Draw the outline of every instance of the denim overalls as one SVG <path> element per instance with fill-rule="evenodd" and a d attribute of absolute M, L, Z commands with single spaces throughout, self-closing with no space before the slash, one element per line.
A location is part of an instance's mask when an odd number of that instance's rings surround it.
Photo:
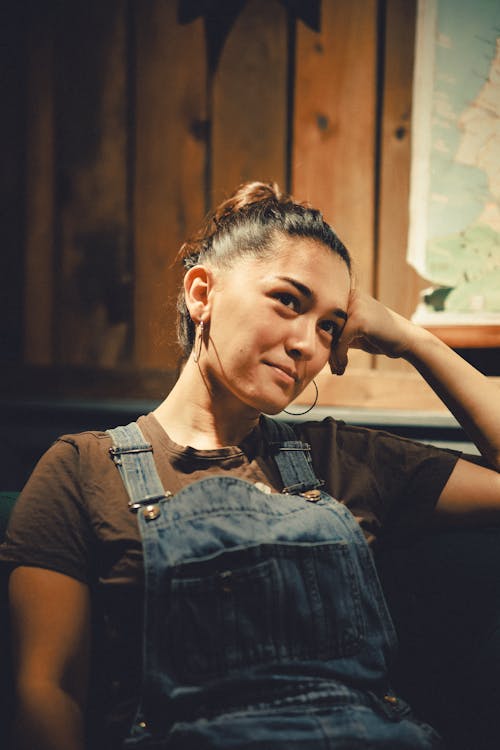
<path fill-rule="evenodd" d="M 151 450 L 136 423 L 109 431 L 115 446 L 110 451 L 128 490 L 131 509 L 137 511 L 143 544 L 146 587 L 142 695 L 136 719 L 124 747 L 152 750 L 258 749 L 265 750 L 350 750 L 376 748 L 403 750 L 444 747 L 434 730 L 415 719 L 405 703 L 390 691 L 387 675 L 397 642 L 370 552 L 358 523 L 346 508 L 323 491 L 313 471 L 309 446 L 297 440 L 291 427 L 265 417 L 262 425 L 285 487 L 281 494 L 232 476 L 209 477 L 185 487 L 174 496 L 164 490 L 155 467 Z"/>

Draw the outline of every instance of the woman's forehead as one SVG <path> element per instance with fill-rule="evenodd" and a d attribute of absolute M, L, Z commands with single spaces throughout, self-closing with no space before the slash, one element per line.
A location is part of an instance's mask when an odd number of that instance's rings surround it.
<path fill-rule="evenodd" d="M 336 287 L 336 293 L 350 289 L 350 272 L 344 260 L 329 247 L 314 239 L 295 237 L 283 237 L 273 244 L 270 252 L 265 252 L 260 255 L 250 254 L 238 257 L 227 269 L 214 269 L 216 286 L 222 286 L 252 282 L 261 283 L 278 278 L 292 278 L 306 285 L 319 293 L 327 291 L 333 283 Z"/>
<path fill-rule="evenodd" d="M 278 245 L 274 254 L 263 259 L 262 268 L 266 267 L 267 272 L 286 270 L 288 274 L 294 273 L 305 275 L 309 278 L 315 278 L 325 274 L 329 276 L 333 274 L 338 275 L 340 270 L 344 272 L 340 275 L 349 278 L 349 271 L 345 262 L 339 255 L 323 244 L 315 240 L 304 238 L 287 238 Z"/>
<path fill-rule="evenodd" d="M 275 249 L 274 253 L 260 256 L 248 256 L 224 273 L 220 280 L 223 287 L 245 287 L 249 284 L 266 287 L 277 282 L 290 284 L 300 291 L 306 296 L 316 300 L 326 306 L 334 303 L 342 307 L 346 307 L 351 283 L 349 270 L 344 260 L 329 248 L 314 240 L 299 238 L 291 238 L 289 242 L 285 242 Z"/>

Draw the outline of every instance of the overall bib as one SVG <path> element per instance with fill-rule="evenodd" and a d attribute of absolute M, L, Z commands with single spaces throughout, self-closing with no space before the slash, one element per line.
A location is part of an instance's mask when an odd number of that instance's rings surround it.
<path fill-rule="evenodd" d="M 309 446 L 297 440 L 291 426 L 265 418 L 263 425 L 269 449 L 279 469 L 285 489 L 280 494 L 231 476 L 210 477 L 185 487 L 174 496 L 164 490 L 154 465 L 152 450 L 135 423 L 109 431 L 114 444 L 110 451 L 129 493 L 131 510 L 136 510 L 143 543 L 146 587 L 142 695 L 135 722 L 124 745 L 127 750 L 185 750 L 226 749 L 297 750 L 416 749 L 443 748 L 442 742 L 432 728 L 416 720 L 405 703 L 391 692 L 387 675 L 396 647 L 395 634 L 369 548 L 359 526 L 347 508 L 324 492 L 313 471 Z"/>

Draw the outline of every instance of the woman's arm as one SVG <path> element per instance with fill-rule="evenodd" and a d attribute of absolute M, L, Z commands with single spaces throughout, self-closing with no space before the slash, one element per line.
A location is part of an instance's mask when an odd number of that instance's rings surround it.
<path fill-rule="evenodd" d="M 348 312 L 348 319 L 330 361 L 332 372 L 342 374 L 347 364 L 347 353 L 349 348 L 358 348 L 368 352 L 406 360 L 416 368 L 457 419 L 492 468 L 500 472 L 500 388 L 474 368 L 434 335 L 390 310 L 368 295 L 353 290 L 351 295 Z"/>
<path fill-rule="evenodd" d="M 16 692 L 16 713 L 14 731 L 14 750 L 84 750 L 84 712 L 87 692 L 90 643 L 90 605 L 88 587 L 76 580 L 60 573 L 40 568 L 22 566 L 15 569 L 10 576 L 9 588 L 13 649 L 13 661 Z"/>
<path fill-rule="evenodd" d="M 453 524 L 469 524 L 473 523 L 482 524 L 494 523 L 498 524 L 500 520 L 500 473 L 465 460 L 459 459 L 441 493 L 436 506 L 436 515 Z"/>

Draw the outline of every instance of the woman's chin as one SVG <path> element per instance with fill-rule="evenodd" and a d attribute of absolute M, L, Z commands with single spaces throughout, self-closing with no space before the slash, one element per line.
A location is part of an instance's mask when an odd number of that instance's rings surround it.
<path fill-rule="evenodd" d="M 261 412 L 270 416 L 280 414 L 283 410 L 287 408 L 290 402 L 289 400 L 277 402 L 275 401 L 266 402 L 268 403 L 262 405 Z"/>
<path fill-rule="evenodd" d="M 272 416 L 280 413 L 297 397 L 294 393 L 293 398 L 290 398 L 290 394 L 271 394 L 267 395 L 254 393 L 252 394 L 246 394 L 241 400 L 246 406 L 258 412 Z"/>
<path fill-rule="evenodd" d="M 247 401 L 246 406 L 254 410 L 258 413 L 262 413 L 270 416 L 280 414 L 287 406 L 289 401 L 278 403 L 274 400 L 256 400 L 251 402 Z"/>
<path fill-rule="evenodd" d="M 263 413 L 269 416 L 273 416 L 278 414 L 282 412 L 285 407 L 286 409 L 286 405 L 285 403 L 284 407 L 271 407 L 267 409 L 263 409 L 262 412 Z"/>

